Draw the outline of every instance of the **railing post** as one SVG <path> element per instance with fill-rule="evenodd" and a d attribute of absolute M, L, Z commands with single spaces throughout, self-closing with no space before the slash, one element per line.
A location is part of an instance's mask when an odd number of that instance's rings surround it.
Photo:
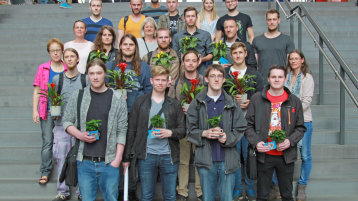
<path fill-rule="evenodd" d="M 294 22 L 292 16 L 290 19 L 290 36 L 292 41 L 294 41 Z M 293 13 L 293 11 L 290 11 L 290 15 L 294 14 Z"/>
<path fill-rule="evenodd" d="M 319 103 L 321 106 L 324 102 L 324 77 L 323 60 L 323 54 L 320 50 L 319 52 Z M 319 37 L 319 44 L 323 49 L 323 41 L 321 37 Z"/>
<path fill-rule="evenodd" d="M 340 144 L 343 145 L 345 144 L 345 89 L 342 82 L 340 82 Z M 340 76 L 341 76 L 344 81 L 345 79 L 345 72 L 342 66 L 340 66 Z"/>
<path fill-rule="evenodd" d="M 298 23 L 298 50 L 302 51 L 302 24 L 300 20 L 299 19 L 297 25 Z M 302 14 L 301 7 L 300 9 L 299 7 L 298 12 L 298 13 L 301 18 Z"/>
<path fill-rule="evenodd" d="M 268 4 L 268 10 L 271 9 L 271 0 L 267 0 Z"/>

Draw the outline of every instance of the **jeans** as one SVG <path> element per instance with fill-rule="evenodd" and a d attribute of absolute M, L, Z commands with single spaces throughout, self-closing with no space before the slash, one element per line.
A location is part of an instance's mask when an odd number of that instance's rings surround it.
<path fill-rule="evenodd" d="M 53 137 L 53 133 L 54 121 L 51 116 L 49 112 L 46 120 L 44 120 L 40 118 L 40 123 L 42 135 L 42 140 L 41 159 L 41 163 L 40 170 L 41 176 L 45 176 L 49 177 L 50 174 L 52 170 L 52 159 Z"/>
<path fill-rule="evenodd" d="M 110 164 L 106 164 L 103 162 L 95 162 L 88 160 L 84 160 L 81 162 L 77 160 L 78 179 L 78 183 L 82 197 L 82 200 L 87 201 L 93 201 L 96 199 L 98 191 L 98 185 L 105 201 L 117 201 L 118 197 L 119 172 L 119 168 L 112 167 Z"/>
<path fill-rule="evenodd" d="M 217 185 L 219 189 L 219 193 L 220 201 L 232 201 L 233 199 L 233 193 L 235 182 L 235 173 L 225 174 L 225 162 L 213 162 L 213 166 L 209 169 L 204 167 L 197 167 L 200 178 L 200 181 L 203 193 L 203 200 L 206 201 L 215 201 L 216 193 Z"/>
<path fill-rule="evenodd" d="M 147 154 L 146 159 L 142 160 L 138 160 L 138 164 L 140 180 L 142 188 L 141 195 L 141 201 L 151 201 L 154 199 L 155 185 L 157 180 L 158 172 L 159 171 L 161 181 L 162 185 L 162 193 L 164 201 L 176 201 L 176 183 L 178 172 L 178 162 L 174 163 L 171 162 L 171 158 L 170 154 L 157 155 L 151 154 Z"/>
<path fill-rule="evenodd" d="M 299 184 L 302 185 L 307 185 L 307 183 L 309 179 L 312 167 L 311 145 L 311 141 L 313 128 L 312 122 L 305 122 L 304 124 L 307 129 L 305 133 L 304 132 L 304 136 L 298 144 L 298 147 L 301 153 L 301 158 L 302 162 L 301 167 L 301 174 L 299 180 Z"/>
<path fill-rule="evenodd" d="M 254 181 L 248 178 L 247 174 L 246 169 L 247 156 L 248 142 L 245 136 L 241 138 L 241 140 L 237 143 L 237 147 L 239 155 L 242 154 L 244 161 L 244 168 L 245 178 L 246 192 L 250 191 L 253 192 L 254 192 Z M 239 168 L 235 174 L 235 185 L 234 190 L 238 192 L 242 192 L 243 191 L 242 182 L 242 175 L 241 168 Z"/>
<path fill-rule="evenodd" d="M 257 163 L 258 174 L 257 179 L 257 201 L 266 201 L 268 200 L 270 188 L 272 180 L 273 171 L 276 170 L 278 181 L 281 196 L 283 201 L 293 201 L 292 193 L 293 185 L 292 183 L 293 181 L 294 163 L 286 164 L 284 160 L 283 156 L 275 156 L 266 154 L 264 163 L 258 162 Z"/>
<path fill-rule="evenodd" d="M 67 155 L 72 146 L 71 139 L 72 137 L 68 134 L 64 130 L 63 126 L 55 126 L 53 130 L 54 135 L 53 150 L 53 154 L 54 158 L 56 161 L 58 169 L 57 180 L 57 191 L 58 193 L 66 196 L 70 195 L 70 191 L 69 187 L 65 184 L 65 180 L 61 183 L 60 184 L 59 179 L 62 169 L 64 163 Z"/>

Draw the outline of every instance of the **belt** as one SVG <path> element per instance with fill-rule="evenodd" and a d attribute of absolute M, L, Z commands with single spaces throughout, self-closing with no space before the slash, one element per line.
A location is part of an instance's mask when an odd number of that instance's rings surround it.
<path fill-rule="evenodd" d="M 84 161 L 85 160 L 89 160 L 93 162 L 104 162 L 105 161 L 105 157 L 97 157 L 87 156 L 83 156 Z"/>

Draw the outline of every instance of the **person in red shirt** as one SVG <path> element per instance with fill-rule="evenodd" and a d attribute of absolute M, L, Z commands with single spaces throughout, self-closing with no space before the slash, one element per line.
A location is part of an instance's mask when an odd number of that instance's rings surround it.
<path fill-rule="evenodd" d="M 283 201 L 293 201 L 292 192 L 293 185 L 292 184 L 293 180 L 294 164 L 297 158 L 297 144 L 304 135 L 306 129 L 304 125 L 303 111 L 301 101 L 284 86 L 286 79 L 286 69 L 282 66 L 274 65 L 269 70 L 267 79 L 269 84 L 261 91 L 252 96 L 248 108 L 246 117 L 247 125 L 245 136 L 251 145 L 255 148 L 257 155 L 257 201 L 263 201 L 268 199 L 272 178 L 273 172 L 275 169 L 278 179 L 280 192 Z M 269 136 L 274 130 L 284 130 L 286 134 L 286 139 L 282 142 L 277 144 L 276 149 L 270 149 L 268 144 L 271 140 Z"/>

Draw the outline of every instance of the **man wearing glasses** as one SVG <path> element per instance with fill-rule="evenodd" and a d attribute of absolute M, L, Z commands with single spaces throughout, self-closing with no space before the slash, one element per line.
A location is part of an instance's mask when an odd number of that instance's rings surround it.
<path fill-rule="evenodd" d="M 222 89 L 223 83 L 225 82 L 223 66 L 214 64 L 209 66 L 205 73 L 205 81 L 208 83 L 208 87 L 202 90 L 191 103 L 187 112 L 187 137 L 190 142 L 196 145 L 195 154 L 195 164 L 197 168 L 203 193 L 203 201 L 214 201 L 217 187 L 219 188 L 219 196 L 221 201 L 233 201 L 233 191 L 235 183 L 235 172 L 240 166 L 239 162 L 240 160 L 236 145 L 238 141 L 242 138 L 246 127 L 246 122 L 243 113 L 235 100 Z M 208 123 L 208 120 L 217 117 L 221 117 L 217 126 Z"/>

